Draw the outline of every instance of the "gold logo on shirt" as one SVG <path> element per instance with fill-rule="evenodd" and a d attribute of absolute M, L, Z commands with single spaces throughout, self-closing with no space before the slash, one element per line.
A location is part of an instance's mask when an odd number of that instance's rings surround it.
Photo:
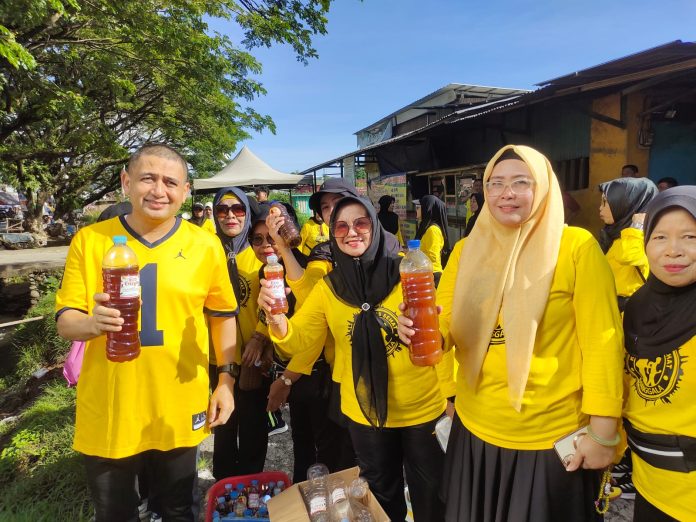
<path fill-rule="evenodd" d="M 647 402 L 656 402 L 671 403 L 670 398 L 679 388 L 679 383 L 683 376 L 683 365 L 687 362 L 687 357 L 681 355 L 678 349 L 653 359 L 640 358 L 627 354 L 625 358 L 625 372 L 633 377 L 633 386 L 638 396 L 642 398 Z"/>
<path fill-rule="evenodd" d="M 384 333 L 384 339 L 386 352 L 387 356 L 394 356 L 396 352 L 402 351 L 403 347 L 399 339 L 397 327 L 398 323 L 396 314 L 390 310 L 380 306 L 378 306 L 375 311 L 380 327 Z M 349 321 L 348 336 L 352 341 L 353 332 L 355 323 L 355 317 Z"/>
<path fill-rule="evenodd" d="M 240 296 L 238 296 L 239 306 L 242 307 L 246 306 L 250 295 L 250 282 L 246 278 L 241 275 L 240 274 L 238 278 L 240 289 Z"/>
<path fill-rule="evenodd" d="M 490 341 L 489 346 L 496 345 L 500 345 L 505 344 L 505 334 L 502 325 L 498 324 L 492 333 Z"/>

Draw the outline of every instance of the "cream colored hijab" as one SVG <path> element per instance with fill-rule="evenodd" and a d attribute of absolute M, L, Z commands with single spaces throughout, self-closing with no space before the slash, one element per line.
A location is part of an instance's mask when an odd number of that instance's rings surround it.
<path fill-rule="evenodd" d="M 499 150 L 487 165 L 483 178 L 484 184 L 489 180 L 497 160 L 505 151 L 513 151 L 526 163 L 535 182 L 535 192 L 531 214 L 520 227 L 510 227 L 500 224 L 490 213 L 488 196 L 476 224 L 464 245 L 460 258 L 452 307 L 451 333 L 458 349 L 463 355 L 460 359 L 467 382 L 475 390 L 491 338 L 501 310 L 506 343 L 509 398 L 516 411 L 521 411 L 522 399 L 528 378 L 537 329 L 547 303 L 557 260 L 564 223 L 562 197 L 558 182 L 549 162 L 541 153 L 527 146 L 509 145 Z"/>

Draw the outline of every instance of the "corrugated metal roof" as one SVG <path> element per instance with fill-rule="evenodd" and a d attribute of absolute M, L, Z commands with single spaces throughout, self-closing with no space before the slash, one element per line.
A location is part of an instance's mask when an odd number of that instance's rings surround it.
<path fill-rule="evenodd" d="M 541 87 L 554 86 L 559 88 L 580 85 L 622 75 L 630 74 L 651 68 L 673 64 L 692 58 L 696 58 L 696 42 L 684 42 L 680 40 L 675 41 L 609 61 L 589 68 L 536 84 Z"/>
<path fill-rule="evenodd" d="M 451 83 L 403 107 L 367 126 L 355 132 L 354 134 L 370 130 L 380 125 L 398 115 L 411 109 L 422 109 L 427 102 L 449 91 L 453 91 L 457 94 L 475 98 L 481 98 L 485 100 L 497 99 L 511 95 L 524 93 L 529 91 L 520 89 L 493 87 L 468 84 L 455 83 Z"/>

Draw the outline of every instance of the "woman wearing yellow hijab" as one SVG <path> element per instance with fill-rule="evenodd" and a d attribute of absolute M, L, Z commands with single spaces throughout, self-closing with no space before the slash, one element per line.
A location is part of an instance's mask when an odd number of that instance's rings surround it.
<path fill-rule="evenodd" d="M 505 146 L 490 160 L 484 175 L 485 205 L 471 234 L 456 244 L 438 287 L 438 304 L 442 306 L 440 325 L 446 348 L 454 346 L 459 365 L 453 426 L 447 450 L 443 489 L 447 504 L 446 521 L 583 521 L 603 518 L 595 513 L 594 501 L 599 489 L 600 472 L 614 460 L 618 442 L 617 423 L 622 407 L 622 336 L 612 273 L 596 240 L 584 229 L 564 226 L 562 194 L 550 164 L 542 154 L 526 146 Z M 591 435 L 578 437 L 576 456 L 564 465 L 553 449 L 555 442 L 589 423 Z M 400 317 L 400 334 L 407 341 L 411 332 L 408 319 Z"/>

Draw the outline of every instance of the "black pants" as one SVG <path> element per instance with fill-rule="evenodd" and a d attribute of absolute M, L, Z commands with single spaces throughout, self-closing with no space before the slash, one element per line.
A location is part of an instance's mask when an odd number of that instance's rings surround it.
<path fill-rule="evenodd" d="M 347 430 L 334 423 L 328 416 L 330 393 L 330 369 L 327 363 L 318 361 L 312 374 L 303 376 L 293 384 L 288 400 L 290 409 L 294 458 L 293 479 L 295 483 L 306 480 L 306 472 L 308 467 L 317 462 L 325 463 L 332 473 L 343 469 L 341 459 L 341 444 L 343 439 L 347 434 Z"/>
<path fill-rule="evenodd" d="M 227 423 L 214 429 L 213 475 L 217 481 L 227 477 L 259 473 L 263 471 L 267 452 L 268 438 L 266 411 L 269 383 L 265 381 L 261 388 L 257 390 L 245 391 L 240 390 L 236 382 L 234 389 L 235 408 Z M 218 380 L 215 366 L 211 366 L 210 371 L 211 389 L 215 389 Z"/>
<path fill-rule="evenodd" d="M 85 455 L 84 459 L 87 476 L 95 508 L 95 522 L 137 522 L 139 499 L 136 481 L 136 475 L 148 476 L 149 494 L 156 496 L 159 502 L 159 509 L 164 521 L 194 522 L 193 502 L 193 491 L 195 482 L 197 447 L 165 451 L 149 450 L 130 457 L 118 459 L 110 459 Z"/>
<path fill-rule="evenodd" d="M 678 520 L 668 515 L 652 504 L 647 500 L 638 492 L 636 492 L 634 507 L 634 511 L 633 522 L 676 522 Z"/>
<path fill-rule="evenodd" d="M 349 421 L 349 429 L 361 471 L 361 476 L 366 479 L 373 493 L 387 514 L 393 522 L 406 520 L 406 505 L 404 495 L 404 468 L 412 505 L 415 522 L 436 522 L 444 520 L 444 506 L 438 495 L 442 479 L 444 455 L 433 433 L 437 419 L 426 423 L 410 427 L 377 429 Z"/>
<path fill-rule="evenodd" d="M 349 419 L 342 413 L 341 409 L 340 384 L 332 380 L 330 384 L 330 391 L 328 415 L 329 419 L 339 427 L 337 438 L 336 449 L 337 453 L 334 459 L 333 464 L 336 470 L 348 469 L 357 466 L 358 464 L 350 434 L 348 430 Z"/>

